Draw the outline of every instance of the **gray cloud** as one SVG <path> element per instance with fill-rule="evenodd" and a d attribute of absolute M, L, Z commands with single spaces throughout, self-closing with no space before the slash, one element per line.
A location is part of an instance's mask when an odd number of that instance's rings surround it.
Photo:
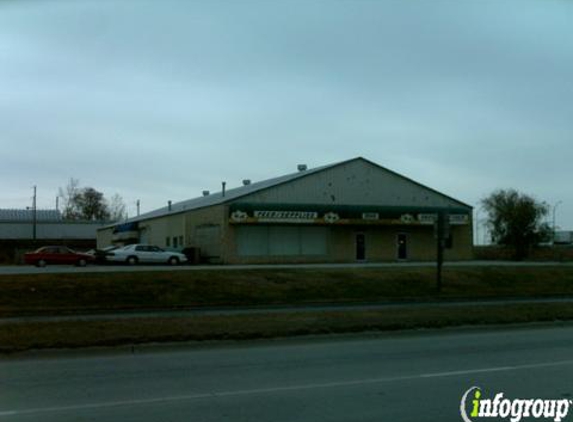
<path fill-rule="evenodd" d="M 565 201 L 559 211 L 565 226 L 573 227 L 573 196 L 565 185 L 570 176 L 573 54 L 570 21 L 573 5 L 564 1 L 356 1 L 316 1 L 191 2 L 173 1 L 11 2 L 0 5 L 0 138 L 3 153 L 0 173 L 6 206 L 26 206 L 31 184 L 42 185 L 46 207 L 71 175 L 110 194 L 117 191 L 132 202 L 141 197 L 147 210 L 164 204 L 167 199 L 185 199 L 219 187 L 221 179 L 237 186 L 245 176 L 256 180 L 291 171 L 300 162 L 317 165 L 362 155 L 472 204 L 496 187 L 517 187 L 550 202 Z"/>

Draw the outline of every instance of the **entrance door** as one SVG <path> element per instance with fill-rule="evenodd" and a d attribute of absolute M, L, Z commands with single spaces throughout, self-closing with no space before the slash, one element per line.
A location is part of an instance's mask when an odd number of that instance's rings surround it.
<path fill-rule="evenodd" d="M 403 233 L 401 233 L 397 235 L 397 259 L 400 260 L 407 260 L 408 256 L 407 255 L 407 235 Z"/>
<path fill-rule="evenodd" d="M 362 233 L 357 233 L 355 238 L 356 252 L 356 260 L 360 261 L 364 261 L 366 257 L 365 250 L 366 245 L 365 244 L 365 235 Z"/>

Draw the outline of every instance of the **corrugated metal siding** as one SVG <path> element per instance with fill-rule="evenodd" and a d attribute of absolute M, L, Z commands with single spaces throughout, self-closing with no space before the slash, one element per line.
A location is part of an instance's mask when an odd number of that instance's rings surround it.
<path fill-rule="evenodd" d="M 220 192 L 172 204 L 171 209 L 164 207 L 127 220 L 128 222 L 143 221 L 213 206 L 248 201 L 252 198 L 260 201 L 282 203 L 282 192 L 291 196 L 291 203 L 300 202 L 298 198 L 304 198 L 304 203 L 326 204 L 335 202 L 356 205 L 407 205 L 444 206 L 445 203 L 470 209 L 471 207 L 414 182 L 398 174 L 377 165 L 361 157 L 286 175 L 227 190 L 225 196 Z M 395 192 L 403 188 L 407 189 L 410 202 L 401 200 L 403 192 Z M 354 192 L 353 199 L 348 197 L 349 189 L 358 189 Z M 364 174 L 374 173 L 372 179 L 362 178 Z M 306 195 L 301 197 L 301 187 L 307 190 Z M 384 196 L 376 190 L 383 188 Z M 322 181 L 324 185 L 318 186 L 317 180 Z M 381 196 L 386 202 L 382 203 L 378 200 Z M 426 199 L 424 194 L 428 194 L 432 199 Z M 338 179 L 332 179 L 335 174 L 339 175 Z M 379 186 L 379 182 L 390 186 Z M 371 196 L 365 203 L 363 198 Z M 357 204 L 356 199 L 364 201 Z M 277 200 L 277 195 L 281 196 L 281 200 Z"/>
<path fill-rule="evenodd" d="M 323 227 L 291 226 L 274 226 L 242 226 L 237 228 L 237 251 L 239 256 L 269 256 L 273 257 L 280 256 L 315 256 L 326 255 L 327 251 L 327 243 L 328 229 Z"/>
<path fill-rule="evenodd" d="M 198 226 L 195 229 L 193 239 L 196 246 L 200 248 L 201 256 L 211 259 L 217 259 L 221 257 L 221 225 L 210 225 Z"/>
<path fill-rule="evenodd" d="M 460 207 L 459 203 L 449 198 L 393 173 L 362 160 L 355 160 L 317 173 L 261 192 L 256 192 L 240 199 L 244 201 L 263 203 L 307 204 L 336 205 L 359 205 L 441 207 Z"/>
<path fill-rule="evenodd" d="M 180 214 L 173 215 L 146 221 L 139 224 L 140 238 L 140 243 L 148 243 L 162 247 L 171 247 L 172 238 L 174 237 L 185 236 L 185 215 Z M 170 238 L 170 244 L 167 246 L 167 238 Z"/>
<path fill-rule="evenodd" d="M 102 226 L 101 224 L 83 223 L 38 223 L 36 227 L 36 235 L 37 239 L 96 239 L 96 230 Z M 31 223 L 0 223 L 0 239 L 32 239 L 33 233 L 33 228 Z"/>
<path fill-rule="evenodd" d="M 97 231 L 97 247 L 101 249 L 105 247 L 112 246 L 113 244 L 112 237 L 113 239 L 113 228 L 108 228 L 106 229 L 101 229 Z"/>
<path fill-rule="evenodd" d="M 34 217 L 34 211 L 30 209 L 0 209 L 0 221 L 9 222 L 27 221 L 31 221 Z M 49 210 L 37 209 L 36 212 L 36 220 L 44 222 L 54 222 L 61 221 L 62 217 L 60 211 L 56 210 Z"/>

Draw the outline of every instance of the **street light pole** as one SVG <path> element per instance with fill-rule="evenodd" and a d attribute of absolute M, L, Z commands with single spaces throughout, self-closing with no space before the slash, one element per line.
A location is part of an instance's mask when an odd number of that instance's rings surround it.
<path fill-rule="evenodd" d="M 553 246 L 555 243 L 556 225 L 556 211 L 557 207 L 563 202 L 560 200 L 556 202 L 553 207 L 553 216 L 552 227 L 553 231 L 552 242 Z"/>
<path fill-rule="evenodd" d="M 37 235 L 37 213 L 36 196 L 37 188 L 35 185 L 33 188 L 34 193 L 33 198 L 33 206 L 32 211 L 33 215 L 32 220 L 33 218 L 33 239 L 35 242 Z"/>
<path fill-rule="evenodd" d="M 479 209 L 477 209 L 475 215 L 475 246 L 478 246 L 479 244 Z"/>

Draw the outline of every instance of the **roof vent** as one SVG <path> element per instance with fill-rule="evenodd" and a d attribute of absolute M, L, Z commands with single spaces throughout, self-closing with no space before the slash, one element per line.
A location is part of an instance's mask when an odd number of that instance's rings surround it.
<path fill-rule="evenodd" d="M 170 199 L 168 202 L 168 211 L 172 211 L 172 202 Z"/>
<path fill-rule="evenodd" d="M 247 186 L 251 184 L 251 180 L 249 179 L 244 179 L 242 182 L 244 186 Z"/>
<path fill-rule="evenodd" d="M 307 169 L 307 165 L 305 164 L 298 164 L 297 168 L 299 172 L 306 171 Z"/>
<path fill-rule="evenodd" d="M 202 193 L 203 196 L 208 196 L 210 195 L 210 191 L 208 190 L 203 190 Z"/>

